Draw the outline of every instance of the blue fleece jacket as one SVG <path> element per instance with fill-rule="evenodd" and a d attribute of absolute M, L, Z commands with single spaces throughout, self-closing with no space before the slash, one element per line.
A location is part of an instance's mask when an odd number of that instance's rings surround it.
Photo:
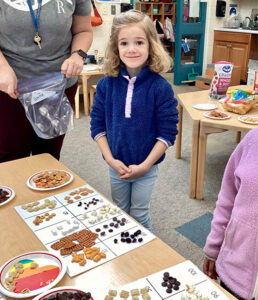
<path fill-rule="evenodd" d="M 156 143 L 158 138 L 166 141 L 170 145 L 174 144 L 175 139 L 177 132 L 177 126 L 178 118 L 177 103 L 171 85 L 160 75 L 151 71 L 148 66 L 141 71 L 131 83 L 127 72 L 125 68 L 121 68 L 118 78 L 107 76 L 103 78 L 98 82 L 91 114 L 91 135 L 94 140 L 100 135 L 106 134 L 109 146 L 114 158 L 122 161 L 125 165 L 138 164 L 142 163 L 147 157 Z M 126 101 L 129 84 L 131 85 L 132 96 L 129 109 L 131 114 L 128 117 L 128 104 Z M 156 162 L 157 164 L 165 158 L 165 154 Z"/>

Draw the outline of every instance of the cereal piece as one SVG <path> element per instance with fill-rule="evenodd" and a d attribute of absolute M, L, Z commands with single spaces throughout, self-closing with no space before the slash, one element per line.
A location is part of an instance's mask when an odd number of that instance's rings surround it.
<path fill-rule="evenodd" d="M 57 250 L 61 249 L 65 243 L 66 242 L 59 241 L 57 242 L 56 242 L 53 244 L 51 246 L 52 249 Z"/>
<path fill-rule="evenodd" d="M 80 266 L 84 266 L 86 264 L 86 260 L 84 259 L 80 261 L 79 264 Z"/>
<path fill-rule="evenodd" d="M 7 277 L 6 279 L 5 277 L 5 282 L 7 285 L 13 282 L 13 278 L 9 277 Z"/>
<path fill-rule="evenodd" d="M 139 297 L 137 296 L 132 296 L 132 300 L 139 300 Z"/>
<path fill-rule="evenodd" d="M 22 264 L 18 262 L 19 263 L 17 263 L 13 266 L 17 269 L 21 269 L 22 268 L 23 270 L 23 264 Z"/>
<path fill-rule="evenodd" d="M 81 192 L 81 196 L 85 196 L 88 195 L 88 192 Z"/>
<path fill-rule="evenodd" d="M 125 299 L 129 297 L 129 292 L 124 290 L 123 289 L 120 293 L 120 298 L 124 298 Z"/>
<path fill-rule="evenodd" d="M 80 262 L 84 257 L 84 255 L 82 254 L 83 257 L 81 257 L 81 254 L 73 253 L 72 254 L 72 258 L 73 256 L 72 261 L 73 262 Z"/>
<path fill-rule="evenodd" d="M 80 245 L 82 244 L 77 244 L 75 245 L 77 246 L 73 247 L 73 251 L 79 251 L 83 250 L 84 246 Z"/>
<path fill-rule="evenodd" d="M 108 293 L 109 296 L 117 296 L 117 290 L 112 290 L 110 289 Z"/>
<path fill-rule="evenodd" d="M 140 293 L 143 294 L 149 293 L 148 292 L 148 288 L 146 287 L 141 289 L 140 288 Z"/>
<path fill-rule="evenodd" d="M 192 293 L 195 292 L 195 286 L 194 285 L 188 286 L 190 285 L 186 284 L 186 290 L 188 293 Z"/>
<path fill-rule="evenodd" d="M 106 258 L 106 254 L 102 252 L 99 253 L 99 254 L 101 258 Z"/>
<path fill-rule="evenodd" d="M 149 294 L 148 293 L 144 293 L 143 295 L 142 293 L 142 299 L 145 300 L 150 300 L 151 298 Z"/>
<path fill-rule="evenodd" d="M 53 229 L 51 231 L 52 235 L 56 236 L 57 235 L 57 231 Z"/>
<path fill-rule="evenodd" d="M 62 255 L 68 255 L 72 254 L 73 250 L 73 247 L 70 248 L 62 249 L 61 248 L 60 253 Z"/>
<path fill-rule="evenodd" d="M 10 285 L 6 285 L 7 289 L 12 292 L 14 291 L 16 287 L 15 288 L 15 284 L 8 284 Z"/>
<path fill-rule="evenodd" d="M 115 298 L 109 295 L 106 295 L 104 299 L 105 300 L 113 300 Z"/>
<path fill-rule="evenodd" d="M 34 262 L 33 261 L 30 265 L 31 270 L 32 269 L 36 269 L 38 266 L 38 264 Z"/>
<path fill-rule="evenodd" d="M 131 295 L 132 296 L 136 296 L 140 295 L 139 289 L 133 289 L 130 291 Z"/>
<path fill-rule="evenodd" d="M 93 259 L 94 262 L 98 262 L 101 258 L 101 257 L 98 253 Z"/>
<path fill-rule="evenodd" d="M 67 241 L 63 246 L 64 249 L 70 248 L 76 246 L 76 243 L 75 243 L 71 241 Z"/>

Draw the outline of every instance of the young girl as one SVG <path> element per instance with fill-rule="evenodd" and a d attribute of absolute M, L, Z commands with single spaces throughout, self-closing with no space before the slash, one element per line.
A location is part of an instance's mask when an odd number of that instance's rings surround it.
<path fill-rule="evenodd" d="M 250 299 L 258 297 L 258 193 L 258 128 L 255 128 L 247 133 L 247 134 L 231 155 L 224 173 L 222 184 L 213 218 L 210 235 L 208 235 L 204 251 L 207 257 L 205 258 L 203 268 L 204 273 L 213 279 L 217 279 L 217 274 L 220 277 L 222 286 L 238 298 Z"/>
<path fill-rule="evenodd" d="M 91 118 L 91 136 L 97 143 L 107 163 L 110 167 L 110 176 L 112 196 L 114 202 L 122 209 L 151 231 L 150 204 L 150 198 L 157 175 L 157 164 L 164 159 L 166 149 L 174 143 L 177 132 L 178 112 L 176 107 L 177 102 L 170 84 L 158 73 L 166 71 L 170 68 L 170 60 L 159 39 L 153 23 L 150 18 L 139 11 L 131 10 L 114 17 L 109 41 L 105 55 L 104 64 L 104 71 L 108 75 L 98 82 Z"/>

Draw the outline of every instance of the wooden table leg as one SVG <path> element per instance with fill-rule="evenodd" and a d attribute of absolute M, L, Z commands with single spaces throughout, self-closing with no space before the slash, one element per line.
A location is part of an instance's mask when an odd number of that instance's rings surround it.
<path fill-rule="evenodd" d="M 179 103 L 178 106 L 178 117 L 179 121 L 177 125 L 178 133 L 176 137 L 176 148 L 175 157 L 178 159 L 182 158 L 181 157 L 181 147 L 182 131 L 182 122 L 183 112 L 183 108 Z"/>
<path fill-rule="evenodd" d="M 241 139 L 241 131 L 237 131 L 236 134 L 236 143 L 239 143 Z"/>
<path fill-rule="evenodd" d="M 87 117 L 89 114 L 89 102 L 88 91 L 87 82 L 90 77 L 89 75 L 82 75 L 83 91 L 84 108 L 84 112 Z"/>
<path fill-rule="evenodd" d="M 204 180 L 205 166 L 206 154 L 207 142 L 207 138 L 208 134 L 214 133 L 218 133 L 228 131 L 225 129 L 211 127 L 204 125 L 201 121 L 200 128 L 199 142 L 198 159 L 197 173 L 196 194 L 196 199 L 202 200 L 203 198 Z"/>
<path fill-rule="evenodd" d="M 191 155 L 190 174 L 190 184 L 189 197 L 192 198 L 196 198 L 196 194 L 197 174 L 198 157 L 199 139 L 199 134 L 200 122 L 198 121 L 193 121 L 192 132 L 192 151 Z"/>

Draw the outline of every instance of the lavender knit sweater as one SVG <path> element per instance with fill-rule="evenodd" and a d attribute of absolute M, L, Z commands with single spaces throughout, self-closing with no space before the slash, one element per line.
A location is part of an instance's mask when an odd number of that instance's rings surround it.
<path fill-rule="evenodd" d="M 206 244 L 204 248 L 205 254 L 210 257 L 216 259 L 216 270 L 221 279 L 228 287 L 242 298 L 249 299 L 253 297 L 254 290 L 257 278 L 258 254 L 258 161 L 258 128 L 255 128 L 247 133 L 247 134 L 231 155 L 224 173 L 222 184 L 215 210 L 211 227 L 211 231 L 207 238 Z"/>

